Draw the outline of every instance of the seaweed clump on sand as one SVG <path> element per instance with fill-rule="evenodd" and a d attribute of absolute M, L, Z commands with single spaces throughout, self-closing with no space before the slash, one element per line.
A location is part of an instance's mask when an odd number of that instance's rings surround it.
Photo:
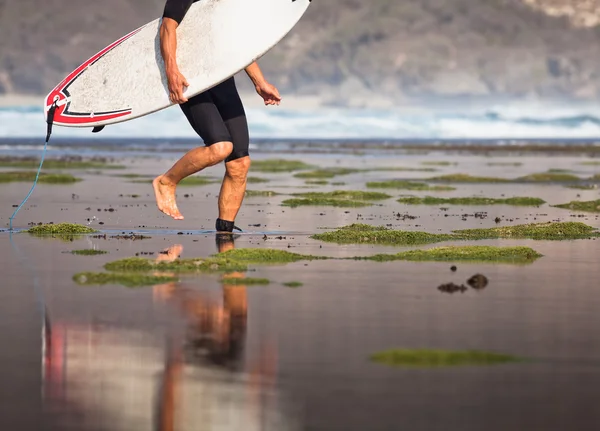
<path fill-rule="evenodd" d="M 360 172 L 360 169 L 348 168 L 342 168 L 333 167 L 329 168 L 324 168 L 311 171 L 297 173 L 293 177 L 306 179 L 309 178 L 333 178 L 337 176 L 351 174 Z"/>
<path fill-rule="evenodd" d="M 452 351 L 420 349 L 394 349 L 372 354 L 369 358 L 374 362 L 394 367 L 430 367 L 463 366 L 487 366 L 508 363 L 522 362 L 524 360 L 510 355 L 488 352 L 471 350 L 467 351 Z"/>
<path fill-rule="evenodd" d="M 207 258 L 189 259 L 178 259 L 170 262 L 164 261 L 157 262 L 149 259 L 133 257 L 110 262 L 104 265 L 104 268 L 109 271 L 120 272 L 138 272 L 165 271 L 181 273 L 199 273 L 234 272 L 247 270 L 247 265 L 239 262 L 228 259 L 211 257 Z"/>
<path fill-rule="evenodd" d="M 598 188 L 599 187 L 595 184 L 572 184 L 564 186 L 571 189 L 586 190 L 594 190 Z"/>
<path fill-rule="evenodd" d="M 400 260 L 409 261 L 459 261 L 482 262 L 512 263 L 519 264 L 530 263 L 543 256 L 531 248 L 522 246 L 512 247 L 480 246 L 447 246 L 421 250 L 412 250 L 395 254 L 380 254 L 362 258 L 354 258 L 356 259 L 383 262 Z"/>
<path fill-rule="evenodd" d="M 530 182 L 556 182 L 560 183 L 565 182 L 577 182 L 581 180 L 580 178 L 574 175 L 566 173 L 562 171 L 555 170 L 541 173 L 530 174 L 519 178 L 515 181 Z"/>
<path fill-rule="evenodd" d="M 82 180 L 69 174 L 55 173 L 48 174 L 43 172 L 39 174 L 38 181 L 39 183 L 48 184 L 71 184 Z M 8 172 L 0 172 L 0 183 L 15 182 L 33 182 L 36 177 L 36 172 L 32 171 L 12 171 Z"/>
<path fill-rule="evenodd" d="M 276 159 L 269 159 L 265 160 L 256 160 L 252 162 L 251 171 L 263 172 L 264 173 L 271 173 L 288 172 L 300 170 L 305 170 L 314 168 L 314 166 L 305 163 L 301 161 L 296 160 Z"/>
<path fill-rule="evenodd" d="M 279 193 L 272 191 L 252 190 L 246 190 L 245 195 L 245 197 L 270 197 L 274 196 L 279 195 Z"/>
<path fill-rule="evenodd" d="M 595 228 L 579 222 L 547 222 L 522 225 L 477 229 L 458 230 L 453 232 L 456 239 L 470 240 L 507 238 L 523 239 L 546 240 L 562 240 L 579 239 L 597 237 L 600 235 Z"/>
<path fill-rule="evenodd" d="M 107 263 L 103 266 L 107 273 L 78 273 L 72 278 L 79 284 L 122 284 L 126 286 L 137 286 L 157 284 L 178 279 L 172 274 L 217 273 L 247 272 L 249 264 L 270 264 L 287 263 L 305 260 L 328 259 L 324 257 L 297 254 L 282 250 L 258 249 L 234 249 L 205 258 L 185 259 L 179 259 L 172 261 L 158 261 L 137 257 L 126 258 Z M 225 276 L 223 282 L 227 284 L 239 284 L 243 285 L 258 284 L 269 284 L 270 280 L 264 279 L 244 278 Z"/>
<path fill-rule="evenodd" d="M 442 198 L 427 196 L 423 197 L 409 196 L 398 199 L 398 202 L 407 204 L 416 205 L 422 204 L 425 205 L 439 205 L 443 204 L 454 205 L 500 205 L 500 204 L 516 206 L 539 206 L 547 202 L 539 198 L 525 197 L 515 197 L 504 199 L 500 199 L 481 197 L 464 197 Z"/>
<path fill-rule="evenodd" d="M 362 207 L 372 205 L 370 201 L 387 199 L 392 196 L 383 193 L 362 191 L 342 191 L 322 192 L 315 192 L 294 194 L 298 198 L 287 199 L 282 202 L 282 206 L 299 207 L 297 206 L 318 205 L 340 207 Z"/>
<path fill-rule="evenodd" d="M 291 282 L 286 282 L 282 283 L 284 286 L 292 288 L 297 288 L 303 286 L 303 284 L 302 282 L 294 281 L 289 281 Z"/>
<path fill-rule="evenodd" d="M 448 174 L 444 175 L 430 178 L 427 180 L 429 181 L 451 182 L 456 183 L 504 183 L 511 182 L 511 180 L 502 178 L 490 177 L 479 177 L 473 176 L 466 174 Z"/>
<path fill-rule="evenodd" d="M 453 235 L 443 234 L 432 234 L 424 232 L 406 231 L 393 230 L 382 226 L 373 226 L 365 224 L 354 224 L 337 229 L 339 230 L 309 236 L 313 239 L 342 244 L 371 244 L 394 245 L 410 245 L 425 244 L 445 241 L 453 239 Z"/>
<path fill-rule="evenodd" d="M 265 183 L 270 182 L 270 180 L 265 178 L 257 177 L 248 177 L 247 179 L 247 183 L 252 184 L 261 183 Z"/>
<path fill-rule="evenodd" d="M 177 281 L 177 277 L 166 275 L 155 275 L 136 273 L 111 273 L 89 272 L 82 272 L 74 275 L 72 279 L 76 283 L 80 285 L 102 285 L 109 284 L 122 285 L 126 287 L 136 287 L 147 286 L 171 282 Z"/>
<path fill-rule="evenodd" d="M 576 211 L 589 212 L 600 212 L 600 200 L 596 200 L 592 201 L 572 201 L 568 203 L 558 205 L 554 205 L 554 207 Z"/>
<path fill-rule="evenodd" d="M 178 185 L 181 186 L 201 186 L 218 183 L 219 181 L 215 179 L 210 177 L 194 176 L 188 176 L 181 181 Z"/>
<path fill-rule="evenodd" d="M 403 245 L 424 244 L 456 240 L 508 239 L 561 240 L 581 239 L 599 237 L 600 233 L 595 228 L 579 222 L 550 222 L 544 223 L 488 228 L 460 230 L 454 231 L 450 234 L 432 234 L 424 232 L 394 230 L 381 226 L 374 226 L 363 224 L 354 224 L 336 229 L 338 230 L 313 235 L 309 238 L 341 244 L 366 244 Z"/>
<path fill-rule="evenodd" d="M 214 256 L 246 264 L 288 263 L 306 260 L 314 260 L 327 259 L 326 257 L 307 255 L 303 255 L 282 250 L 274 249 L 250 248 L 237 248 L 220 253 Z"/>
<path fill-rule="evenodd" d="M 60 239 L 64 241 L 72 241 L 90 233 L 97 233 L 98 231 L 90 227 L 72 223 L 59 223 L 57 224 L 51 223 L 34 226 L 24 231 L 22 231 L 38 237 L 44 238 L 44 237 Z"/>
<path fill-rule="evenodd" d="M 443 186 L 435 185 L 437 186 L 432 186 L 426 183 L 402 180 L 387 180 L 389 181 L 375 182 L 369 182 L 366 184 L 367 188 L 382 188 L 403 190 L 424 191 L 452 191 L 456 189 L 454 187 L 442 185 Z"/>
<path fill-rule="evenodd" d="M 57 159 L 46 159 L 43 164 L 43 168 L 48 169 L 124 169 L 126 166 L 110 164 L 105 158 L 95 158 L 85 159 L 81 157 L 65 157 Z M 38 168 L 40 161 L 35 158 L 29 157 L 0 157 L 0 167 L 19 168 Z"/>
<path fill-rule="evenodd" d="M 75 250 L 71 251 L 71 254 L 77 255 L 88 256 L 107 254 L 108 252 L 102 250 L 90 249 L 84 249 L 80 250 Z"/>

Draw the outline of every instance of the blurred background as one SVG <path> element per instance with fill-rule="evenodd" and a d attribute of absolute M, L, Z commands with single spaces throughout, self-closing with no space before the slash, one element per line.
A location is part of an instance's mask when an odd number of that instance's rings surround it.
<path fill-rule="evenodd" d="M 596 99 L 600 92 L 600 0 L 357 0 L 317 0 L 294 30 L 260 61 L 268 79 L 279 88 L 285 100 L 279 109 L 264 109 L 245 75 L 236 79 L 248 108 L 253 138 L 469 139 L 474 138 L 594 139 L 600 133 L 600 109 Z M 45 125 L 41 108 L 43 97 L 67 74 L 92 55 L 131 30 L 161 16 L 165 0 L 78 0 L 76 6 L 69 0 L 0 0 L 0 137 L 42 137 Z M 107 128 L 103 137 L 195 137 L 178 110 L 169 109 L 142 119 Z M 84 136 L 92 138 L 87 131 L 57 128 L 55 135 L 65 137 Z"/>

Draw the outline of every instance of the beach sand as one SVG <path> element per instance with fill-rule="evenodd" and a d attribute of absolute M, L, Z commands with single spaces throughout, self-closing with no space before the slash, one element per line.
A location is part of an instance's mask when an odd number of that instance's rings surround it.
<path fill-rule="evenodd" d="M 270 190 L 281 194 L 269 197 L 247 197 L 235 224 L 244 230 L 229 247 L 278 249 L 302 254 L 342 258 L 453 245 L 529 246 L 544 256 L 531 264 L 330 260 L 302 261 L 281 265 L 252 265 L 240 276 L 270 279 L 269 286 L 228 285 L 218 274 L 182 276 L 180 281 L 133 289 L 118 285 L 78 286 L 71 277 L 82 271 L 102 271 L 105 263 L 126 257 L 165 258 L 204 258 L 219 252 L 214 231 L 219 184 L 178 187 L 178 205 L 186 219 L 177 222 L 156 210 L 150 179 L 168 168 L 176 158 L 164 155 L 119 158 L 125 169 L 63 170 L 83 179 L 72 185 L 39 184 L 13 222 L 16 229 L 26 229 L 30 223 L 66 222 L 87 225 L 108 235 L 97 238 L 89 235 L 73 241 L 33 237 L 26 233 L 0 233 L 3 288 L 0 294 L 0 331 L 10 349 L 2 348 L 0 362 L 5 386 L 21 389 L 0 399 L 6 423 L 19 424 L 21 429 L 71 429 L 75 430 L 190 429 L 264 430 L 535 429 L 591 429 L 600 422 L 600 413 L 593 407 L 600 383 L 600 343 L 596 334 L 600 321 L 599 268 L 600 242 L 596 239 L 557 241 L 507 239 L 445 242 L 422 246 L 342 245 L 311 239 L 310 235 L 357 223 L 430 233 L 554 221 L 577 221 L 600 229 L 599 215 L 551 207 L 571 201 L 600 199 L 598 189 L 576 190 L 557 183 L 452 184 L 457 190 L 441 192 L 376 189 L 392 197 L 361 209 L 314 206 L 291 208 L 280 204 L 293 193 L 341 190 L 366 190 L 366 182 L 399 179 L 420 180 L 453 172 L 507 178 L 565 168 L 586 179 L 598 173 L 598 166 L 580 164 L 584 157 L 529 155 L 515 157 L 445 154 L 384 155 L 256 153 L 254 161 L 281 157 L 323 167 L 339 167 L 369 170 L 330 178 L 327 185 L 311 185 L 289 173 L 250 172 L 270 182 L 248 184 L 248 190 Z M 528 358 L 530 362 L 481 367 L 395 368 L 369 362 L 370 354 L 392 348 L 493 351 Z M 402 195 L 450 197 L 477 196 L 495 197 L 530 196 L 546 200 L 541 207 L 440 205 L 408 205 L 395 202 Z M 32 185 L 28 182 L 2 184 L 0 214 L 3 228 Z M 446 294 L 437 288 L 446 283 L 464 284 L 474 274 L 484 274 L 490 282 L 485 289 Z M 225 357 L 211 357 L 223 330 L 243 348 L 229 350 Z M 108 254 L 78 257 L 69 251 L 95 248 Z M 220 180 L 224 169 L 218 165 L 199 175 Z M 432 168 L 435 172 L 383 171 L 376 168 Z M 497 161 L 523 163 L 519 166 L 488 166 Z M 282 282 L 302 282 L 299 288 L 285 287 Z M 452 163 L 447 166 L 422 164 L 441 160 Z M 139 174 L 138 178 L 122 178 L 122 174 Z"/>

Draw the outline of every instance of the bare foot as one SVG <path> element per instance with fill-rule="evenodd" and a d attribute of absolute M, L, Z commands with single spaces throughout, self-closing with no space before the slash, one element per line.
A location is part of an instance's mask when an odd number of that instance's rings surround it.
<path fill-rule="evenodd" d="M 176 206 L 175 193 L 176 185 L 166 184 L 162 182 L 163 175 L 157 177 L 153 180 L 153 184 L 157 205 L 160 211 L 172 217 L 176 220 L 183 220 L 184 218 Z"/>

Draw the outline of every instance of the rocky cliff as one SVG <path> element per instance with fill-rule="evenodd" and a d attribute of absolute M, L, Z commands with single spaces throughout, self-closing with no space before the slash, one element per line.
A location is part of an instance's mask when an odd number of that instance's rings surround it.
<path fill-rule="evenodd" d="M 320 96 L 326 103 L 353 105 L 385 101 L 392 103 L 413 98 L 429 99 L 506 97 L 513 98 L 531 97 L 538 98 L 595 99 L 600 93 L 600 0 L 369 0 L 315 0 L 306 16 L 285 40 L 263 58 L 261 63 L 268 77 L 287 94 Z M 21 93 L 44 94 L 67 73 L 91 55 L 126 32 L 160 15 L 165 0 L 79 0 L 75 2 L 67 0 L 0 0 L 0 93 Z M 249 88 L 240 80 L 242 88 Z"/>

